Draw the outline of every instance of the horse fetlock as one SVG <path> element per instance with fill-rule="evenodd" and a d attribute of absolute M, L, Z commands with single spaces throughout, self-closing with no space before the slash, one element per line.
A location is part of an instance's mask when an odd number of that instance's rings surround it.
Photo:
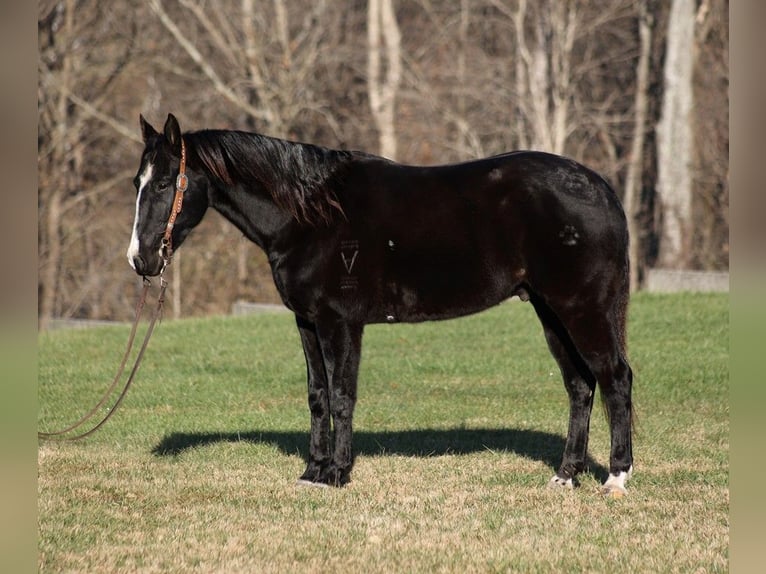
<path fill-rule="evenodd" d="M 318 482 L 328 485 L 328 486 L 341 487 L 350 482 L 351 467 L 339 467 L 334 463 L 332 463 L 324 469 L 320 475 Z"/>
<path fill-rule="evenodd" d="M 299 481 L 314 482 L 318 481 L 324 470 L 329 464 L 329 460 L 324 462 L 316 460 L 311 460 L 307 465 L 306 469 L 299 479 Z"/>
<path fill-rule="evenodd" d="M 340 466 L 334 462 L 329 461 L 310 461 L 306 469 L 297 482 L 302 485 L 327 486 L 341 487 L 350 482 L 351 465 L 344 466 Z"/>

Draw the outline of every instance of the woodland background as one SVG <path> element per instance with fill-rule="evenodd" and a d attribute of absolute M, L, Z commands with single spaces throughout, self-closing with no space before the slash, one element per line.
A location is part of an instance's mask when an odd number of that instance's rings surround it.
<path fill-rule="evenodd" d="M 728 268 L 729 197 L 728 168 L 729 3 L 725 0 L 136 0 L 109 3 L 98 0 L 41 0 L 38 5 L 38 292 L 40 327 L 45 328 L 53 318 L 130 319 L 140 285 L 125 258 L 134 212 L 135 192 L 131 184 L 142 149 L 138 113 L 160 128 L 168 112 L 176 114 L 184 130 L 211 128 L 241 129 L 338 148 L 361 149 L 413 164 L 434 164 L 466 160 L 526 147 L 569 155 L 602 173 L 615 187 L 630 218 L 634 289 L 640 289 L 648 268 L 723 270 Z M 228 312 L 234 300 L 278 302 L 265 256 L 212 210 L 173 260 L 170 270 L 172 299 L 169 312 L 175 317 Z"/>

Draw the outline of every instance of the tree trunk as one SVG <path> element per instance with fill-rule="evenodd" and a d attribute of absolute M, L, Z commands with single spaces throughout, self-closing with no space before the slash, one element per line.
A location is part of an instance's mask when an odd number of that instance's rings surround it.
<path fill-rule="evenodd" d="M 636 291 L 640 284 L 641 258 L 640 216 L 645 134 L 648 108 L 649 67 L 651 51 L 653 17 L 646 0 L 641 0 L 639 7 L 639 23 L 640 53 L 636 71 L 637 77 L 634 117 L 634 130 L 629 163 L 626 178 L 624 204 L 630 238 L 629 256 L 630 260 L 630 291 Z"/>
<path fill-rule="evenodd" d="M 40 330 L 46 330 L 49 326 L 50 322 L 54 315 L 57 291 L 58 270 L 61 254 L 60 243 L 61 197 L 62 193 L 60 189 L 54 189 L 47 200 L 46 205 L 46 259 L 41 271 L 40 278 L 41 286 L 40 313 L 38 326 Z"/>
<path fill-rule="evenodd" d="M 521 109 L 517 121 L 520 146 L 559 154 L 564 153 L 566 143 L 570 133 L 570 102 L 572 97 L 571 74 L 571 59 L 579 23 L 577 9 L 574 4 L 558 2 L 547 2 L 536 5 L 532 13 L 534 21 L 534 38 L 527 38 L 527 16 L 528 6 L 526 0 L 519 0 L 515 12 L 507 12 L 513 22 L 516 46 L 516 58 L 515 67 L 517 98 Z"/>
<path fill-rule="evenodd" d="M 58 289 L 59 271 L 61 256 L 61 221 L 64 197 L 68 186 L 70 176 L 67 169 L 69 136 L 68 131 L 69 100 L 67 96 L 72 78 L 72 56 L 64 50 L 61 72 L 59 77 L 60 87 L 56 108 L 56 136 L 58 140 L 54 146 L 51 161 L 52 165 L 63 172 L 60 178 L 51 182 L 49 194 L 44 200 L 46 204 L 45 235 L 46 258 L 40 274 L 41 292 L 38 328 L 42 330 L 47 329 L 55 313 Z M 73 42 L 74 16 L 74 0 L 67 0 L 65 7 L 63 37 L 65 42 Z"/>
<path fill-rule="evenodd" d="M 400 34 L 391 0 L 369 0 L 368 11 L 368 80 L 370 107 L 379 135 L 379 151 L 381 155 L 390 159 L 396 159 L 397 145 L 394 120 L 395 101 L 400 81 L 401 73 Z M 381 69 L 384 51 L 381 41 L 385 44 L 385 72 Z"/>
<path fill-rule="evenodd" d="M 664 91 L 662 115 L 657 131 L 658 165 L 658 191 L 662 212 L 662 222 L 660 238 L 659 262 L 661 266 L 671 268 L 683 268 L 688 264 L 691 221 L 693 140 L 691 117 L 693 102 L 693 90 L 692 81 L 693 69 L 695 0 L 673 0 L 668 23 L 666 56 L 664 72 Z"/>

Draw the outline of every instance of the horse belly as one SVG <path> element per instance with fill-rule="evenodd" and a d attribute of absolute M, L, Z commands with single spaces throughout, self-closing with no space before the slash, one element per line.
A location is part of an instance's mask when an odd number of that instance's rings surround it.
<path fill-rule="evenodd" d="M 382 313 L 386 322 L 415 322 L 448 319 L 478 312 L 498 304 L 511 296 L 518 283 L 519 268 L 509 262 L 487 257 L 486 253 L 453 253 L 448 256 L 403 257 L 391 265 L 385 282 Z"/>

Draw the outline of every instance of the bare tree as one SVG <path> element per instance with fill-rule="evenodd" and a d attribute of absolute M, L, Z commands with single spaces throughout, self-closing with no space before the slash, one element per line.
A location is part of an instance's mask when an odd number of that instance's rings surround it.
<path fill-rule="evenodd" d="M 662 208 L 662 223 L 660 239 L 660 265 L 671 268 L 684 267 L 688 264 L 692 200 L 692 166 L 694 145 L 692 131 L 694 30 L 695 14 L 695 0 L 673 0 L 668 25 L 662 118 L 657 128 L 658 142 L 658 191 Z"/>
<path fill-rule="evenodd" d="M 691 240 L 692 248 L 690 265 L 695 268 L 708 269 L 727 269 L 729 258 L 728 230 L 729 226 L 729 178 L 728 95 L 729 81 L 728 21 L 729 5 L 728 0 L 704 0 L 699 2 L 695 18 L 695 53 L 693 127 L 695 147 L 693 167 L 693 194 L 692 218 L 694 223 Z"/>
<path fill-rule="evenodd" d="M 57 297 L 58 277 L 61 259 L 61 222 L 62 206 L 66 193 L 72 186 L 72 178 L 75 174 L 74 170 L 67 170 L 62 182 L 52 182 L 42 204 L 45 221 L 45 234 L 42 243 L 44 263 L 41 268 L 41 281 L 42 291 L 40 299 L 40 311 L 39 320 L 40 328 L 45 329 L 54 314 Z M 55 139 L 51 142 L 49 160 L 54 166 L 62 166 L 71 163 L 67 157 L 67 137 L 69 130 L 69 104 L 67 96 L 72 80 L 72 56 L 62 49 L 62 59 L 58 76 L 59 92 L 50 106 L 50 115 L 51 129 Z M 74 0 L 68 0 L 61 8 L 63 12 L 63 30 L 62 37 L 71 42 L 74 38 Z M 62 17 L 60 15 L 51 13 L 50 18 Z M 45 189 L 45 180 L 41 185 Z M 46 68 L 41 72 L 46 73 Z"/>
<path fill-rule="evenodd" d="M 652 11 L 649 5 L 650 0 L 639 0 L 639 23 L 640 51 L 636 69 L 637 79 L 635 93 L 634 130 L 625 184 L 624 205 L 630 238 L 629 254 L 630 258 L 630 281 L 631 291 L 636 291 L 640 283 L 640 274 L 642 260 L 640 247 L 641 239 L 640 211 L 645 140 L 649 94 L 649 77 L 650 57 L 654 19 Z"/>
<path fill-rule="evenodd" d="M 548 2 L 538 3 L 538 10 L 534 16 L 533 39 L 527 33 L 527 0 L 518 0 L 516 11 L 512 15 L 516 36 L 517 47 L 516 62 L 516 85 L 519 99 L 529 104 L 527 108 L 522 108 L 527 123 L 526 130 L 530 138 L 528 147 L 560 154 L 564 152 L 566 141 L 573 129 L 569 115 L 570 105 L 574 97 L 572 79 L 572 59 L 574 45 L 580 23 L 577 2 Z"/>
<path fill-rule="evenodd" d="M 518 101 L 518 114 L 515 121 L 521 147 L 544 150 L 555 153 L 564 153 L 567 140 L 575 128 L 571 114 L 571 107 L 576 96 L 575 71 L 575 42 L 590 29 L 584 24 L 587 17 L 576 2 L 538 1 L 530 7 L 526 0 L 516 0 L 515 6 L 501 0 L 491 0 L 491 4 L 511 21 L 515 45 L 513 53 L 509 55 L 514 65 L 514 94 Z"/>
<path fill-rule="evenodd" d="M 138 139 L 123 124 L 100 109 L 109 104 L 129 60 L 133 45 L 129 42 L 106 42 L 100 45 L 102 52 L 97 58 L 90 53 L 93 45 L 95 21 L 107 28 L 112 22 L 98 2 L 66 0 L 40 5 L 38 24 L 41 43 L 38 55 L 38 117 L 39 193 L 39 323 L 45 329 L 52 317 L 76 314 L 86 306 L 98 313 L 104 312 L 99 297 L 92 297 L 103 285 L 102 272 L 110 257 L 107 246 L 94 239 L 105 222 L 95 216 L 96 202 L 129 178 L 128 172 L 119 168 L 97 182 L 90 175 L 100 166 L 90 155 L 91 144 L 116 135 Z M 132 29 L 132 21 L 128 18 L 121 22 L 128 35 Z M 106 148 L 118 152 L 121 146 Z M 118 18 L 123 15 L 118 12 L 112 15 Z M 75 265 L 79 252 L 83 255 Z"/>
<path fill-rule="evenodd" d="M 394 118 L 395 104 L 401 76 L 401 37 L 393 7 L 392 0 L 369 0 L 367 29 L 368 41 L 368 77 L 370 108 L 379 133 L 379 154 L 396 160 L 397 146 Z M 385 61 L 385 71 L 383 66 Z"/>
<path fill-rule="evenodd" d="M 508 36 L 513 40 L 504 58 L 506 67 L 511 71 L 506 81 L 505 91 L 509 94 L 508 108 L 511 113 L 509 125 L 513 130 L 518 147 L 571 155 L 590 162 L 602 155 L 607 155 L 596 165 L 610 174 L 617 174 L 619 170 L 615 139 L 629 138 L 630 111 L 621 94 L 630 78 L 625 72 L 624 62 L 632 57 L 634 43 L 626 24 L 631 21 L 635 9 L 632 3 L 620 1 L 596 3 L 544 1 L 530 3 L 525 0 L 488 0 L 489 4 L 509 23 Z M 593 138 L 605 147 L 594 154 Z M 613 73 L 612 77 L 605 73 L 606 69 Z"/>

